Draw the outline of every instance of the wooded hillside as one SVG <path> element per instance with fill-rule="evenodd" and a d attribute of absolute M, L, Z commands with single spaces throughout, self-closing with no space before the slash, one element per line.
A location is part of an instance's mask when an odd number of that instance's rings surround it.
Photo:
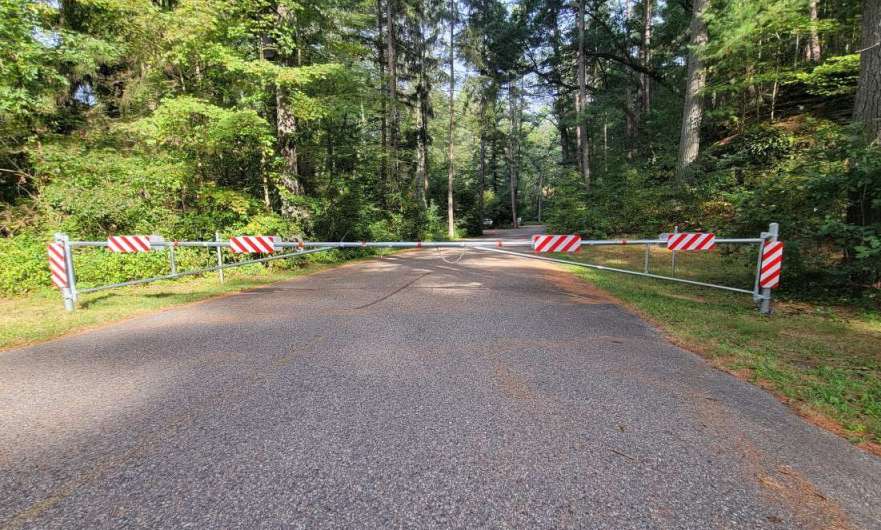
<path fill-rule="evenodd" d="M 548 223 L 553 230 L 590 236 L 653 235 L 674 228 L 711 230 L 720 234 L 757 235 L 771 221 L 779 222 L 788 247 L 784 285 L 797 294 L 845 296 L 877 301 L 881 278 L 881 5 L 874 0 L 370 0 L 0 0 L 0 293 L 15 294 L 49 284 L 43 246 L 57 230 L 79 238 L 102 238 L 111 233 L 155 233 L 177 239 L 210 239 L 216 234 L 265 233 L 329 240 L 438 238 L 479 233 L 487 219 L 497 227 L 532 221 Z"/>

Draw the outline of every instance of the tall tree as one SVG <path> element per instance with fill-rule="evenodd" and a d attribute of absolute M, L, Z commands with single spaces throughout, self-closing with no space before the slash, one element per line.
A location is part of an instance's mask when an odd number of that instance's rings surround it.
<path fill-rule="evenodd" d="M 520 100 L 517 84 L 518 80 L 511 80 L 509 86 L 509 110 L 510 132 L 508 136 L 508 142 L 506 152 L 508 161 L 510 201 L 512 217 L 512 225 L 515 229 L 519 227 L 518 212 L 517 206 L 518 198 L 519 162 L 520 120 Z"/>
<path fill-rule="evenodd" d="M 870 141 L 881 144 L 881 3 L 876 0 L 862 0 L 862 28 L 860 73 L 854 111 L 855 118 L 863 124 L 866 134 Z"/>
<path fill-rule="evenodd" d="M 644 0 L 643 7 L 643 24 L 642 39 L 640 47 L 640 63 L 644 69 L 640 74 L 641 102 L 641 111 L 645 114 L 649 113 L 651 109 L 651 79 L 647 72 L 650 68 L 651 58 L 651 50 L 652 24 L 654 11 L 653 6 L 653 0 Z"/>
<path fill-rule="evenodd" d="M 700 131 L 703 118 L 703 93 L 706 83 L 706 71 L 701 54 L 708 41 L 707 27 L 704 17 L 708 4 L 708 0 L 692 0 L 693 9 L 690 27 L 690 43 L 688 57 L 688 68 L 685 101 L 683 109 L 677 166 L 677 178 L 682 179 L 690 166 L 698 156 L 700 147 Z"/>
<path fill-rule="evenodd" d="M 286 193 L 282 194 L 282 199 L 287 214 L 292 215 L 295 207 L 290 199 L 289 195 L 301 195 L 303 191 L 300 179 L 297 130 L 297 120 L 292 107 L 291 94 L 285 85 L 277 82 L 275 87 L 276 103 L 276 122 L 278 149 L 284 162 L 280 181 Z M 280 63 L 285 66 L 301 66 L 301 49 L 296 43 L 292 46 L 288 43 L 277 41 L 282 40 L 277 38 L 275 43 Z M 292 28 L 296 27 L 294 16 L 286 2 L 280 2 L 276 5 L 277 23 L 279 28 Z"/>
<path fill-rule="evenodd" d="M 479 143 L 478 181 L 478 222 L 482 225 L 485 214 L 485 206 L 486 170 L 486 144 L 487 144 L 485 123 L 487 114 L 487 98 L 484 87 L 481 85 L 480 92 L 479 114 L 478 115 L 479 123 L 478 127 Z"/>
<path fill-rule="evenodd" d="M 577 129 L 577 137 L 580 173 L 586 189 L 590 189 L 591 182 L 590 163 L 590 153 L 586 113 L 588 100 L 586 87 L 585 32 L 585 0 L 578 0 L 576 20 L 578 46 L 577 50 L 577 77 L 578 91 L 576 101 Z"/>
<path fill-rule="evenodd" d="M 433 115 L 431 101 L 432 81 L 436 76 L 437 61 L 432 53 L 438 42 L 442 11 L 444 4 L 440 2 L 431 2 L 424 0 L 417 0 L 408 5 L 408 13 L 404 35 L 405 39 L 406 74 L 415 82 L 413 98 L 414 102 L 413 112 L 415 125 L 416 169 L 415 179 L 416 197 L 424 212 L 428 208 L 430 187 L 429 174 L 429 147 L 431 140 L 429 130 L 430 120 Z"/>
<path fill-rule="evenodd" d="M 383 25 L 385 14 L 382 0 L 376 0 L 376 19 L 377 27 L 376 46 L 377 62 L 379 74 L 380 116 L 380 150 L 378 158 L 378 179 L 380 183 L 381 195 L 383 203 L 387 208 L 390 188 L 389 177 L 387 169 L 388 139 L 387 81 L 386 76 L 386 54 Z"/>
<path fill-rule="evenodd" d="M 449 122 L 448 147 L 448 171 L 447 194 L 447 204 L 448 236 L 452 239 L 455 235 L 453 194 L 454 166 L 454 137 L 455 115 L 455 44 L 454 40 L 455 28 L 457 17 L 457 11 L 456 0 L 450 0 L 449 45 Z"/>
<path fill-rule="evenodd" d="M 399 162 L 398 158 L 399 136 L 399 114 L 397 66 L 398 62 L 397 45 L 397 8 L 399 0 L 386 0 L 386 22 L 387 42 L 386 65 L 388 70 L 387 99 L 389 114 L 387 122 L 388 132 L 387 167 L 389 173 L 386 181 L 393 182 L 399 178 Z"/>
<path fill-rule="evenodd" d="M 809 0 L 809 14 L 811 23 L 809 43 L 805 50 L 808 61 L 816 63 L 820 62 L 821 58 L 821 47 L 817 25 L 819 16 L 818 0 Z"/>
<path fill-rule="evenodd" d="M 565 85 L 564 78 L 569 68 L 570 59 L 565 53 L 562 33 L 560 27 L 560 19 L 563 6 L 561 0 L 546 0 L 545 5 L 545 15 L 542 22 L 548 34 L 548 42 L 550 49 L 550 53 L 546 61 L 549 67 L 548 73 L 544 78 L 550 86 L 553 96 L 553 111 L 558 132 L 561 151 L 561 163 L 566 165 L 579 163 L 573 153 L 570 111 L 573 107 L 569 99 L 570 89 Z M 573 150 L 577 150 L 577 145 Z"/>

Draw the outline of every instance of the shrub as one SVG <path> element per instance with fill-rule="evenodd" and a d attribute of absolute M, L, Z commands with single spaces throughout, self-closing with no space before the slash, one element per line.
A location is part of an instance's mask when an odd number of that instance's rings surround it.
<path fill-rule="evenodd" d="M 47 241 L 33 235 L 20 235 L 15 237 L 5 238 L 0 238 L 0 294 L 10 295 L 24 293 L 42 287 L 50 285 L 50 277 L 47 259 Z"/>

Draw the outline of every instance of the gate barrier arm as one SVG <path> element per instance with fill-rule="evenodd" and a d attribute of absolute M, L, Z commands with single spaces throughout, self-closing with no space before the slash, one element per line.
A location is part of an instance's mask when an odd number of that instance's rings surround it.
<path fill-rule="evenodd" d="M 771 223 L 768 232 L 763 232 L 759 238 L 715 238 L 715 244 L 757 244 L 759 248 L 754 286 L 752 290 L 656 274 L 648 272 L 648 253 L 651 246 L 667 246 L 667 239 L 663 235 L 656 239 L 580 240 L 580 246 L 603 246 L 644 245 L 646 249 L 646 264 L 644 272 L 510 251 L 502 248 L 534 247 L 532 240 L 431 241 L 382 241 L 378 242 L 364 241 L 349 242 L 275 241 L 273 246 L 283 249 L 291 249 L 291 252 L 233 263 L 223 263 L 222 248 L 230 247 L 230 241 L 217 238 L 213 241 L 166 241 L 158 238 L 150 243 L 151 247 L 169 249 L 171 273 L 149 278 L 139 279 L 77 290 L 72 253 L 73 249 L 92 247 L 109 247 L 108 241 L 73 241 L 64 233 L 55 233 L 55 243 L 63 248 L 66 285 L 61 288 L 66 310 L 71 311 L 75 309 L 79 293 L 88 293 L 115 288 L 142 284 L 217 271 L 221 276 L 225 269 L 316 253 L 336 248 L 469 248 L 538 260 L 658 279 L 752 295 L 762 314 L 771 314 L 771 286 L 763 285 L 763 252 L 767 244 L 776 243 L 779 231 L 778 223 Z M 212 248 L 217 250 L 217 266 L 177 272 L 174 251 L 175 247 Z"/>

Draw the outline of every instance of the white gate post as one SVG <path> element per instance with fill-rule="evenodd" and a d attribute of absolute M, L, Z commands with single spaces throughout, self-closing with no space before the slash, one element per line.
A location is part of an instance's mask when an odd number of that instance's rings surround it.
<path fill-rule="evenodd" d="M 175 251 L 175 241 L 172 241 L 168 247 L 168 251 L 170 268 L 170 272 L 172 275 L 176 275 L 177 271 Z"/>
<path fill-rule="evenodd" d="M 761 274 L 761 270 L 762 256 L 764 248 L 767 243 L 775 242 L 778 240 L 779 232 L 779 227 L 778 223 L 770 223 L 768 232 L 762 234 L 762 238 L 766 240 L 761 246 L 760 250 L 759 267 L 757 274 L 760 278 Z M 768 288 L 762 288 L 760 291 L 762 297 L 760 303 L 760 312 L 766 315 L 770 315 L 772 311 L 771 300 L 771 295 L 772 289 Z"/>
<path fill-rule="evenodd" d="M 216 247 L 217 262 L 219 278 L 221 284 L 225 283 L 224 282 L 223 257 L 222 249 L 219 243 Z M 221 241 L 221 237 L 219 232 L 215 232 L 215 241 L 219 242 Z"/>
<path fill-rule="evenodd" d="M 63 233 L 55 233 L 55 242 L 61 244 L 64 252 L 65 270 L 67 287 L 62 289 L 62 293 L 65 309 L 71 312 L 75 310 L 77 301 L 76 280 L 73 263 L 70 241 L 68 236 Z"/>

